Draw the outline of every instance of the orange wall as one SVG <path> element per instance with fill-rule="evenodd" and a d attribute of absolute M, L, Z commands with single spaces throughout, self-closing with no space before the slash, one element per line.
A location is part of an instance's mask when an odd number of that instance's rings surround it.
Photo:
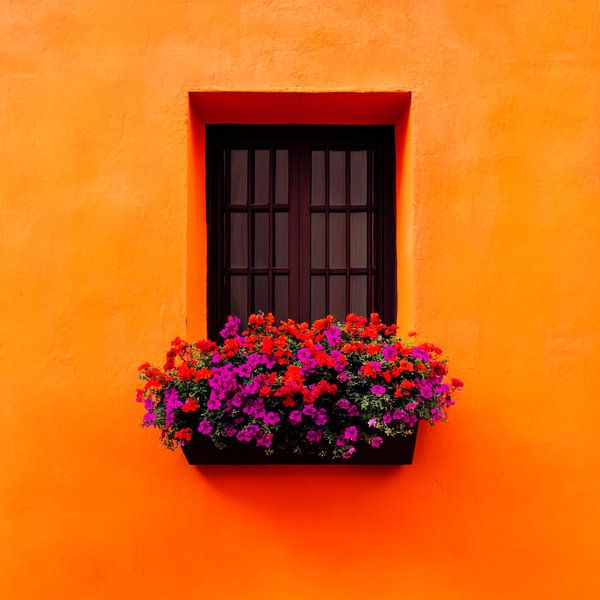
<path fill-rule="evenodd" d="M 447 0 L 430 2 L 336 1 L 103 2 L 46 0 L 0 3 L 0 98 L 1 342 L 0 598 L 205 598 L 211 600 L 589 598 L 600 596 L 598 392 L 600 277 L 599 158 L 600 16 L 596 2 L 467 3 Z M 170 338 L 202 325 L 200 316 L 186 315 L 189 290 L 202 283 L 202 261 L 188 262 L 188 244 L 203 247 L 193 225 L 195 207 L 190 192 L 202 179 L 202 165 L 190 136 L 188 93 L 196 90 L 330 92 L 403 90 L 413 94 L 399 216 L 412 225 L 399 248 L 405 288 L 402 319 L 451 352 L 454 371 L 468 384 L 447 425 L 420 431 L 414 465 L 400 469 L 345 467 L 191 468 L 180 455 L 162 450 L 152 432 L 139 430 L 140 407 L 133 402 L 135 367 L 145 359 L 160 360 Z"/>

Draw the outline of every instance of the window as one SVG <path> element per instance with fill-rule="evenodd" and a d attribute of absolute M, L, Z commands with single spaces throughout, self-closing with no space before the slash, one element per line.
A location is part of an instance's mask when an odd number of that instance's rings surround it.
<path fill-rule="evenodd" d="M 330 313 L 340 320 L 349 312 L 367 314 L 375 309 L 391 322 L 396 318 L 394 144 L 393 126 L 245 126 L 207 125 L 207 205 L 209 257 L 208 315 L 209 335 L 215 336 L 228 313 L 244 318 L 256 310 L 271 311 L 280 319 L 314 320 Z"/>

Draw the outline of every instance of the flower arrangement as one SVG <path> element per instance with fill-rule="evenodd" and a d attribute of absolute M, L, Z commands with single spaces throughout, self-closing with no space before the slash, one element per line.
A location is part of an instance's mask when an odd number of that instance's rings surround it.
<path fill-rule="evenodd" d="M 171 449 L 188 444 L 195 432 L 210 439 L 219 449 L 231 444 L 245 443 L 260 447 L 268 454 L 283 450 L 335 459 L 349 459 L 364 443 L 379 449 L 390 436 L 411 434 L 419 419 L 434 423 L 445 420 L 447 408 L 454 404 L 453 393 L 464 386 L 459 379 L 444 380 L 448 370 L 441 349 L 430 343 L 414 343 L 414 331 L 409 334 L 410 341 L 404 341 L 397 335 L 397 325 L 385 325 L 375 312 L 368 318 L 349 314 L 343 324 L 328 316 L 310 325 L 289 320 L 276 325 L 273 315 L 260 313 L 249 317 L 247 330 L 239 331 L 240 319 L 230 316 L 221 333 L 223 344 L 205 340 L 189 343 L 177 338 L 173 341 L 162 370 L 147 363 L 139 367 L 140 377 L 145 383 L 137 392 L 137 400 L 145 405 L 146 412 L 141 425 L 160 429 L 162 444 Z"/>

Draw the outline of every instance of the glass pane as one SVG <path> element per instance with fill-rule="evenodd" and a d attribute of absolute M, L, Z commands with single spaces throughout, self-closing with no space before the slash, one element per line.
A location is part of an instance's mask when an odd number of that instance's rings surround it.
<path fill-rule="evenodd" d="M 366 316 L 367 312 L 367 275 L 356 275 L 350 277 L 350 311 L 358 315 Z"/>
<path fill-rule="evenodd" d="M 257 312 L 261 310 L 266 313 L 269 309 L 268 300 L 268 275 L 255 275 L 253 279 L 253 312 Z"/>
<path fill-rule="evenodd" d="M 269 150 L 256 150 L 254 154 L 255 163 L 254 168 L 255 175 L 254 190 L 254 204 L 267 204 L 269 201 Z"/>
<path fill-rule="evenodd" d="M 274 215 L 274 221 L 275 231 L 274 236 L 275 240 L 274 251 L 274 267 L 288 267 L 288 212 L 276 212 Z"/>
<path fill-rule="evenodd" d="M 351 222 L 350 235 L 350 268 L 363 268 L 367 266 L 367 212 L 361 212 L 359 213 L 351 213 L 350 218 Z"/>
<path fill-rule="evenodd" d="M 248 314 L 247 309 L 247 276 L 242 276 L 234 275 L 230 277 L 230 310 L 232 315 L 240 317 L 243 326 L 247 321 Z"/>
<path fill-rule="evenodd" d="M 269 214 L 260 212 L 254 214 L 254 267 L 267 267 L 268 263 L 269 241 Z"/>
<path fill-rule="evenodd" d="M 325 280 L 325 276 L 319 276 L 311 276 L 311 321 L 322 318 L 326 315 L 326 299 Z"/>
<path fill-rule="evenodd" d="M 246 213 L 230 213 L 230 266 L 233 268 L 242 268 L 247 267 L 247 217 Z"/>
<path fill-rule="evenodd" d="M 345 151 L 329 151 L 329 205 L 346 205 L 346 170 L 345 166 L 346 160 L 346 155 Z"/>
<path fill-rule="evenodd" d="M 321 205 L 325 204 L 325 155 L 324 151 L 313 151 L 311 154 L 311 204 L 316 205 Z"/>
<path fill-rule="evenodd" d="M 248 177 L 247 170 L 247 150 L 231 150 L 230 180 L 230 200 L 231 204 L 246 204 L 247 200 L 247 181 Z"/>
<path fill-rule="evenodd" d="M 367 150 L 363 151 L 351 151 L 351 182 L 350 197 L 352 205 L 365 205 L 367 202 Z"/>
<path fill-rule="evenodd" d="M 346 275 L 332 275 L 329 279 L 329 314 L 333 315 L 335 319 L 343 322 L 346 316 Z"/>
<path fill-rule="evenodd" d="M 346 268 L 346 213 L 330 213 L 329 218 L 329 268 Z"/>
<path fill-rule="evenodd" d="M 311 268 L 325 268 L 325 213 L 311 213 Z"/>
<path fill-rule="evenodd" d="M 275 315 L 277 320 L 286 320 L 289 318 L 288 297 L 288 275 L 274 275 L 274 307 Z"/>
<path fill-rule="evenodd" d="M 276 150 L 276 164 L 275 187 L 275 203 L 280 204 L 288 204 L 289 173 L 288 166 L 288 150 Z"/>

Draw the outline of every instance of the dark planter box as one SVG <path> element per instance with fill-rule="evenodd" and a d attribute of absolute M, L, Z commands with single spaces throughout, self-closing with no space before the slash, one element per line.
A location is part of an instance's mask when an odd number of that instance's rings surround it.
<path fill-rule="evenodd" d="M 264 448 L 259 448 L 249 443 L 243 443 L 232 440 L 225 449 L 218 449 L 208 437 L 195 433 L 192 440 L 183 446 L 183 451 L 189 464 L 194 465 L 258 465 L 281 464 L 318 464 L 407 465 L 412 463 L 417 434 L 418 424 L 410 436 L 397 436 L 390 438 L 385 437 L 382 446 L 378 449 L 362 443 L 357 444 L 357 452 L 348 460 L 341 459 L 337 460 L 325 459 L 315 454 L 298 455 L 280 451 L 270 455 L 265 454 Z"/>

